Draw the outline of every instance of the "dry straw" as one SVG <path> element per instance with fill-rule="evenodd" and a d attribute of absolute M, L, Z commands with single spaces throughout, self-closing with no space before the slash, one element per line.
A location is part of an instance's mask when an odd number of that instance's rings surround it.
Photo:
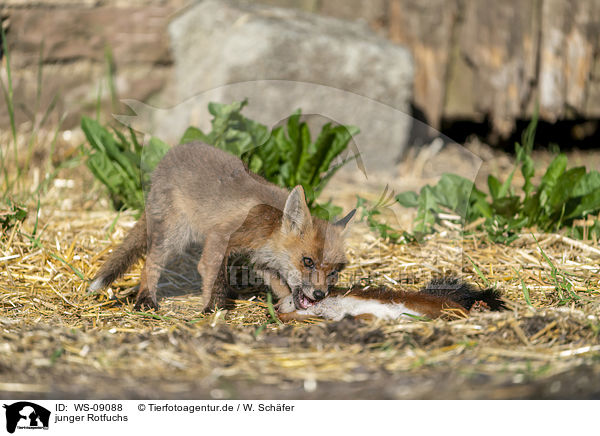
<path fill-rule="evenodd" d="M 459 276 L 471 282 L 500 289 L 511 309 L 503 313 L 476 313 L 467 319 L 448 318 L 434 321 L 366 322 L 346 320 L 336 323 L 316 321 L 278 325 L 269 316 L 264 292 L 259 288 L 246 290 L 230 309 L 202 315 L 198 310 L 198 284 L 193 253 L 173 262 L 161 281 L 161 309 L 157 312 L 134 312 L 131 296 L 138 282 L 140 264 L 105 292 L 89 296 L 83 276 L 89 279 L 135 221 L 130 215 L 111 212 L 66 211 L 59 207 L 45 206 L 41 209 L 36 243 L 24 235 L 32 232 L 33 217 L 1 237 L 0 247 L 0 396 L 168 397 L 349 397 L 433 398 L 528 397 L 540 395 L 542 382 L 587 371 L 596 375 L 600 353 L 598 309 L 600 249 L 596 246 L 553 234 L 526 234 L 509 246 L 491 244 L 482 233 L 462 238 L 448 225 L 419 245 L 389 245 L 358 225 L 348 240 L 349 265 L 341 282 L 371 282 L 395 288 L 416 290 L 431 278 L 444 275 Z M 475 387 L 474 380 L 491 388 L 484 390 Z M 567 384 L 552 391 L 559 396 Z"/>

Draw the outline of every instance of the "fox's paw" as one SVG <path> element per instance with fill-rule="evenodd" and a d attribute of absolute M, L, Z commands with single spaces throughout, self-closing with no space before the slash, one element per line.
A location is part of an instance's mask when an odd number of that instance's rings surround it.
<path fill-rule="evenodd" d="M 233 304 L 232 300 L 227 297 L 223 295 L 219 295 L 217 296 L 213 296 L 208 305 L 203 308 L 203 313 L 209 313 L 219 309 L 225 309 L 232 308 Z"/>
<path fill-rule="evenodd" d="M 158 304 L 156 300 L 151 297 L 147 292 L 142 294 L 138 295 L 134 308 L 134 310 L 138 311 L 146 309 L 153 309 L 158 310 Z"/>

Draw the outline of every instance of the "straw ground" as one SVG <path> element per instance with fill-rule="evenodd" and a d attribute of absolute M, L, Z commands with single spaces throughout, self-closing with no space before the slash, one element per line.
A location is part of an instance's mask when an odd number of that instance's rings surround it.
<path fill-rule="evenodd" d="M 348 239 L 349 266 L 341 278 L 346 284 L 366 279 L 398 289 L 419 289 L 431 276 L 458 275 L 471 282 L 500 289 L 511 310 L 501 313 L 476 312 L 469 319 L 409 320 L 398 322 L 368 322 L 345 319 L 339 322 L 314 321 L 281 325 L 270 315 L 264 288 L 245 289 L 232 308 L 204 315 L 198 311 L 199 286 L 192 255 L 175 260 L 161 281 L 161 309 L 156 312 L 135 312 L 132 296 L 139 279 L 140 263 L 107 291 L 89 296 L 86 283 L 135 222 L 133 214 L 110 211 L 103 192 L 83 167 L 61 171 L 39 199 L 29 201 L 29 218 L 3 234 L 0 243 L 0 396 L 7 398 L 571 398 L 600 398 L 600 302 L 599 279 L 600 249 L 597 243 L 575 241 L 558 234 L 525 234 L 509 246 L 493 244 L 481 233 L 461 239 L 451 222 L 420 244 L 390 245 L 357 222 Z M 366 195 L 362 186 L 342 183 L 335 197 L 352 199 L 355 194 Z M 508 157 L 496 154 L 485 165 L 501 165 Z"/>

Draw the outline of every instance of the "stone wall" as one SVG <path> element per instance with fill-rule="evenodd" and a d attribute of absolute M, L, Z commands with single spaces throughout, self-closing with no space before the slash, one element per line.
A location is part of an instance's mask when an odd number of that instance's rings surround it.
<path fill-rule="evenodd" d="M 600 118 L 600 0 L 502 0 L 379 0 L 369 1 L 351 0 L 341 1 L 331 0 L 315 1 L 263 0 L 267 3 L 293 5 L 317 12 L 350 19 L 360 17 L 392 41 L 404 44 L 412 50 L 416 65 L 414 91 L 414 103 L 425 115 L 430 125 L 439 126 L 441 118 L 480 121 L 488 117 L 499 134 L 508 134 L 514 126 L 515 119 L 530 117 L 539 100 L 541 117 L 551 122 L 565 118 Z"/>
<path fill-rule="evenodd" d="M 82 0 L 5 0 L 1 11 L 11 58 L 14 99 L 17 104 L 17 121 L 27 121 L 36 104 L 39 64 L 42 72 L 41 100 L 37 107 L 43 112 L 56 96 L 56 105 L 52 115 L 66 114 L 65 127 L 77 125 L 81 113 L 95 113 L 99 92 L 104 112 L 111 112 L 111 91 L 110 70 L 114 72 L 113 86 L 118 96 L 147 101 L 158 98 L 165 91 L 172 67 L 167 28 L 171 15 L 181 8 L 183 2 L 178 0 L 161 1 L 145 0 L 131 2 Z M 0 126 L 7 126 L 8 118 L 6 111 L 0 111 Z"/>
<path fill-rule="evenodd" d="M 504 0 L 500 2 L 484 0 L 396 0 L 391 2 L 389 33 L 391 39 L 412 46 L 417 66 L 415 89 L 415 99 L 435 125 L 441 117 L 477 120 L 489 115 L 496 131 L 507 134 L 513 127 L 515 118 L 529 118 L 539 100 L 541 117 L 551 122 L 570 117 L 600 118 L 600 1 L 534 0 L 530 1 Z"/>
<path fill-rule="evenodd" d="M 513 128 L 515 119 L 530 117 L 536 101 L 540 102 L 541 117 L 549 121 L 566 118 L 600 118 L 600 0 L 535 0 L 524 2 L 516 0 L 493 1 L 486 0 L 261 0 L 264 4 L 291 7 L 341 18 L 363 20 L 381 35 L 409 47 L 415 59 L 414 103 L 432 125 L 438 126 L 443 118 L 479 121 L 489 117 L 498 133 L 506 134 Z M 116 71 L 116 86 L 119 96 L 148 101 L 155 104 L 173 103 L 169 86 L 172 61 L 169 51 L 167 25 L 172 15 L 184 6 L 184 0 L 36 0 L 3 0 L 0 12 L 9 28 L 8 40 L 13 59 L 16 98 L 29 103 L 35 101 L 38 62 L 40 58 L 40 43 L 44 42 L 43 61 L 44 67 L 43 106 L 57 93 L 59 110 L 69 110 L 66 126 L 75 124 L 80 111 L 93 111 L 101 81 L 103 95 L 107 97 L 105 47 L 111 47 Z M 0 111 L 0 126 L 5 126 L 7 118 L 5 111 Z"/>

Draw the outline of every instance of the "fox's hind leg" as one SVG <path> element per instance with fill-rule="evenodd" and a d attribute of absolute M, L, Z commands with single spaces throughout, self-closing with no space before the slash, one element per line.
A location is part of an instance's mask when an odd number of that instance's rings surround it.
<path fill-rule="evenodd" d="M 148 252 L 143 270 L 141 274 L 141 280 L 135 306 L 136 311 L 145 307 L 158 309 L 157 292 L 158 283 L 162 271 L 167 262 L 172 251 L 163 244 L 153 244 Z"/>
<path fill-rule="evenodd" d="M 148 289 L 147 280 L 146 266 L 145 266 L 141 273 L 141 279 L 134 309 L 139 310 L 146 308 L 151 308 L 158 309 L 156 298 L 152 298 Z"/>

